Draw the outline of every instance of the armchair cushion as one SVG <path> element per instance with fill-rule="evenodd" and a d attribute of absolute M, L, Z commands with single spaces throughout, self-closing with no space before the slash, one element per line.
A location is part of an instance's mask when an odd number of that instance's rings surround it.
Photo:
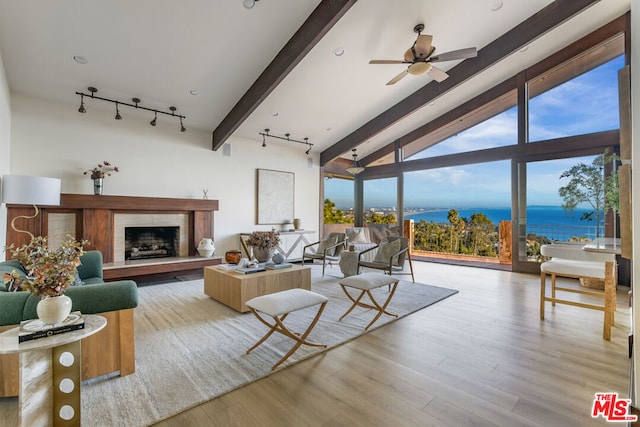
<path fill-rule="evenodd" d="M 390 258 L 395 254 L 400 251 L 401 245 L 401 241 L 397 239 L 392 241 L 388 241 L 386 240 L 381 242 L 378 248 L 374 261 L 384 263 L 389 263 Z M 392 262 L 394 265 L 398 263 L 398 258 L 399 257 L 395 256 Z"/>
<path fill-rule="evenodd" d="M 325 249 L 328 249 L 326 255 L 329 256 L 333 256 L 335 253 L 335 246 L 337 243 L 337 236 L 333 235 L 334 236 L 330 236 L 324 240 L 319 243 L 316 253 L 319 254 L 324 254 Z"/>

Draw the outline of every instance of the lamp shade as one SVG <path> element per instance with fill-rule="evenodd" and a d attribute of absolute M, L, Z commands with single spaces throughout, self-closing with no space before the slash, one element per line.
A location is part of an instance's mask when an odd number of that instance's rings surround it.
<path fill-rule="evenodd" d="M 13 175 L 4 175 L 2 178 L 2 202 L 8 204 L 43 205 L 54 206 L 60 204 L 61 180 L 56 178 L 29 176 Z"/>

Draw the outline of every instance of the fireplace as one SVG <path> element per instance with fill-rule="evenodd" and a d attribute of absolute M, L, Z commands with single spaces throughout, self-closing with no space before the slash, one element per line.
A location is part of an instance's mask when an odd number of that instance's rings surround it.
<path fill-rule="evenodd" d="M 180 231 L 180 227 L 176 226 L 146 226 L 142 227 L 125 227 L 124 230 L 124 260 L 130 260 L 151 259 L 155 258 L 176 257 L 179 253 Z"/>

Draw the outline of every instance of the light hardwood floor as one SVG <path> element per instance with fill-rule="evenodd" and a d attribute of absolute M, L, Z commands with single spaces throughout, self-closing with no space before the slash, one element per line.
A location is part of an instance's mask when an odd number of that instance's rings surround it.
<path fill-rule="evenodd" d="M 616 322 L 610 343 L 602 339 L 603 312 L 562 305 L 552 308 L 548 303 L 544 322 L 539 319 L 539 276 L 478 268 L 415 262 L 416 281 L 457 289 L 459 293 L 443 301 L 314 357 L 278 371 L 272 375 L 156 424 L 160 427 L 215 426 L 455 426 L 481 425 L 494 426 L 573 426 L 608 425 L 604 420 L 590 417 L 595 392 L 618 392 L 621 397 L 628 397 L 629 365 L 627 338 L 630 321 L 626 289 L 619 290 Z M 335 267 L 328 274 L 341 275 Z M 581 300 L 590 300 L 587 296 L 575 295 Z"/>

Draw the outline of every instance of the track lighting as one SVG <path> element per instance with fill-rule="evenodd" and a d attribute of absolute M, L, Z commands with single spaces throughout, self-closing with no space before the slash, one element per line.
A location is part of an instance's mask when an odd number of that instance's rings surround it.
<path fill-rule="evenodd" d="M 263 140 L 262 147 L 266 147 L 266 137 L 269 137 L 284 140 L 291 142 L 294 142 L 307 145 L 308 149 L 305 152 L 308 156 L 313 145 L 313 144 L 308 142 L 309 138 L 307 137 L 304 138 L 304 141 L 295 140 L 290 138 L 290 133 L 287 133 L 282 136 L 273 135 L 269 133 L 271 129 L 265 129 L 264 132 L 258 132 L 259 135 L 262 135 Z"/>
<path fill-rule="evenodd" d="M 88 93 L 78 92 L 75 93 L 81 97 L 81 104 L 78 110 L 81 113 L 86 113 L 86 110 L 84 106 L 84 95 L 91 99 L 105 101 L 115 103 L 116 107 L 116 111 L 115 120 L 122 120 L 122 117 L 119 111 L 119 107 L 123 105 L 134 108 L 154 112 L 154 119 L 149 124 L 152 126 L 156 126 L 158 113 L 180 118 L 179 119 L 180 123 L 180 131 L 185 133 L 186 129 L 182 120 L 187 118 L 183 115 L 175 114 L 177 108 L 173 106 L 169 107 L 170 112 L 163 111 L 145 107 L 139 106 L 141 99 L 134 97 L 132 100 L 133 104 L 128 103 L 105 98 L 94 95 L 99 90 L 94 87 L 88 87 Z"/>
<path fill-rule="evenodd" d="M 122 117 L 119 112 L 118 106 L 118 102 L 116 101 L 115 103 L 116 107 L 116 111 L 115 120 L 122 120 Z"/>
<path fill-rule="evenodd" d="M 352 153 L 353 161 L 353 166 L 346 168 L 345 170 L 352 175 L 356 175 L 364 171 L 366 169 L 365 168 L 361 166 L 360 162 L 357 159 L 356 148 L 352 149 L 353 155 Z"/>
<path fill-rule="evenodd" d="M 86 110 L 84 106 L 83 96 L 81 96 L 81 104 L 78 110 L 78 112 L 82 113 L 86 113 Z"/>

